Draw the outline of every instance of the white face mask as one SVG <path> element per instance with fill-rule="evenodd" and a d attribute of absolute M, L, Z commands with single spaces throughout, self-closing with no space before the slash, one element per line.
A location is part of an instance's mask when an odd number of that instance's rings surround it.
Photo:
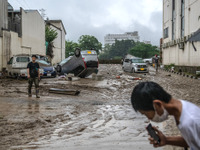
<path fill-rule="evenodd" d="M 160 122 L 164 121 L 168 119 L 169 114 L 165 108 L 163 108 L 164 111 L 162 115 L 160 117 L 158 114 L 154 106 L 155 112 L 155 114 L 152 120 L 152 121 L 156 122 Z"/>

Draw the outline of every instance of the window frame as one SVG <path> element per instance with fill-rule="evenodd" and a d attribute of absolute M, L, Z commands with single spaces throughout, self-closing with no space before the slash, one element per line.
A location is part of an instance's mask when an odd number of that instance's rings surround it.
<path fill-rule="evenodd" d="M 164 32 L 163 38 L 165 39 L 169 37 L 169 27 L 165 28 L 163 32 Z"/>
<path fill-rule="evenodd" d="M 30 62 L 30 58 L 28 57 L 22 57 L 24 56 L 20 57 L 22 56 L 16 58 L 16 60 L 17 63 L 25 63 Z M 25 58 L 29 61 L 18 61 L 22 58 Z"/>

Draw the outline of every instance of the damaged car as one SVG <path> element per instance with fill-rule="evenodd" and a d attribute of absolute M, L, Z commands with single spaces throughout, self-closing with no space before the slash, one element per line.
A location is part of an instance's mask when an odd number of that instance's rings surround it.
<path fill-rule="evenodd" d="M 57 72 L 61 75 L 67 74 L 69 73 L 73 73 L 75 76 L 83 78 L 87 77 L 93 73 L 98 73 L 98 69 L 99 63 L 97 53 L 95 50 L 85 50 L 81 51 L 81 50 L 77 48 L 75 51 L 75 55 L 67 58 L 60 62 L 56 67 Z"/>

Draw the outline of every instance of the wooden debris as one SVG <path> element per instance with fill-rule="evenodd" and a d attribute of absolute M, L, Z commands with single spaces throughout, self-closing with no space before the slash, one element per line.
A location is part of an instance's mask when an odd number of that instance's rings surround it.
<path fill-rule="evenodd" d="M 76 90 L 68 89 L 62 89 L 54 88 L 50 88 L 49 91 L 51 93 L 59 94 L 70 95 L 75 95 L 76 96 L 80 94 L 80 91 Z"/>

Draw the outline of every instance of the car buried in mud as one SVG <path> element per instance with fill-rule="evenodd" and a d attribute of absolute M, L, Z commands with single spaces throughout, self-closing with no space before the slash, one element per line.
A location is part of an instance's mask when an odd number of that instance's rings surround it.
<path fill-rule="evenodd" d="M 56 67 L 56 69 L 59 75 L 65 75 L 63 74 L 73 73 L 75 76 L 83 78 L 87 77 L 93 73 L 98 73 L 98 69 L 99 63 L 96 51 L 94 50 L 86 50 L 80 51 L 80 49 L 76 49 L 75 54 L 74 56 L 71 56 L 65 59 L 59 63 L 58 64 Z"/>

